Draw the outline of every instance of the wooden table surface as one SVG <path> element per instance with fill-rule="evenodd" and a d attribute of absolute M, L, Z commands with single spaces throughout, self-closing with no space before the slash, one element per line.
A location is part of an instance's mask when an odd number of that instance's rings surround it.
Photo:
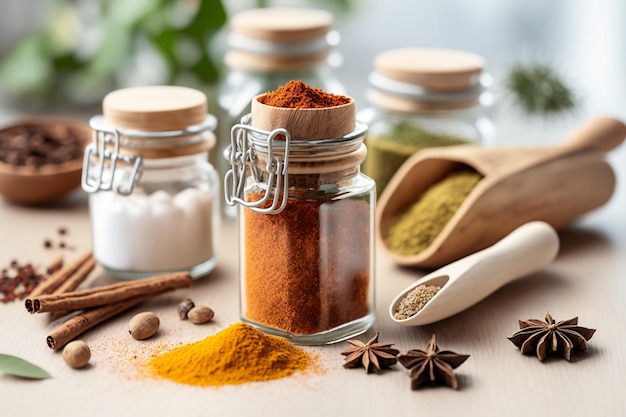
<path fill-rule="evenodd" d="M 423 348 L 434 332 L 441 348 L 472 355 L 457 371 L 461 388 L 457 391 L 443 387 L 411 391 L 408 373 L 399 365 L 381 375 L 367 374 L 361 369 L 342 369 L 344 343 L 306 349 L 319 355 L 319 371 L 268 382 L 204 389 L 141 376 L 142 366 L 151 354 L 206 337 L 239 320 L 236 225 L 224 220 L 218 234 L 219 266 L 213 274 L 195 282 L 192 288 L 161 297 L 127 312 L 81 337 L 92 347 L 92 362 L 86 369 L 74 370 L 66 366 L 60 354 L 48 349 L 44 338 L 54 326 L 46 317 L 28 315 L 20 301 L 0 305 L 0 352 L 22 356 L 50 371 L 54 378 L 35 382 L 0 374 L 0 415 L 9 416 L 43 413 L 49 416 L 118 416 L 295 415 L 320 415 L 537 416 L 626 416 L 624 389 L 626 385 L 626 224 L 624 212 L 626 201 L 625 145 L 608 155 L 618 177 L 618 186 L 612 201 L 560 234 L 561 249 L 556 261 L 542 271 L 507 285 L 479 304 L 454 317 L 423 327 L 404 328 L 393 324 L 386 313 L 393 296 L 425 272 L 397 268 L 379 247 L 377 252 L 376 301 L 376 323 L 362 339 L 380 331 L 381 342 L 392 342 L 403 353 L 412 348 Z M 86 196 L 79 190 L 66 199 L 47 208 L 22 207 L 0 201 L 0 265 L 6 265 L 13 259 L 44 265 L 59 253 L 70 260 L 92 247 Z M 597 328 L 587 351 L 574 362 L 553 358 L 542 363 L 532 356 L 523 356 L 507 338 L 517 330 L 517 319 L 542 318 L 547 310 L 558 320 L 579 316 L 581 326 Z M 156 337 L 147 341 L 134 341 L 127 333 L 127 322 L 134 313 L 150 309 L 162 317 L 161 329 Z M 186 295 L 216 311 L 214 322 L 200 326 L 179 320 L 175 311 L 177 303 Z M 59 243 L 58 227 L 65 227 L 69 232 L 63 239 L 71 249 L 45 249 L 43 243 L 47 239 Z M 112 281 L 97 268 L 85 286 L 97 285 Z"/>
<path fill-rule="evenodd" d="M 142 365 L 154 353 L 208 336 L 239 320 L 236 225 L 224 220 L 218 235 L 219 261 L 215 273 L 194 283 L 194 288 L 167 295 L 129 311 L 81 337 L 92 347 L 91 365 L 78 371 L 67 367 L 59 354 L 48 349 L 44 338 L 54 326 L 46 317 L 28 315 L 20 302 L 0 304 L 0 353 L 19 355 L 45 368 L 54 376 L 51 380 L 31 381 L 0 374 L 0 417 L 43 415 L 51 417 L 95 416 L 343 416 L 432 416 L 615 417 L 626 415 L 626 144 L 607 156 L 617 174 L 617 188 L 610 202 L 561 234 L 561 250 L 556 260 L 544 270 L 506 286 L 477 305 L 456 316 L 430 326 L 405 328 L 393 324 L 387 314 L 388 305 L 397 293 L 425 272 L 397 268 L 378 247 L 376 261 L 376 323 L 362 340 L 378 331 L 382 342 L 392 342 L 403 353 L 412 348 L 422 348 L 434 332 L 441 348 L 472 355 L 457 370 L 460 386 L 458 391 L 442 387 L 411 391 L 408 373 L 398 365 L 380 375 L 368 375 L 361 369 L 342 369 L 344 343 L 306 349 L 319 355 L 319 372 L 267 382 L 217 388 L 201 388 L 142 377 Z M 361 108 L 366 105 L 367 75 L 371 70 L 373 53 L 408 45 L 441 46 L 471 50 L 485 55 L 492 70 L 535 57 L 557 65 L 577 87 L 584 104 L 573 113 L 561 119 L 531 120 L 512 113 L 510 108 L 501 105 L 497 144 L 560 143 L 568 130 L 595 113 L 613 113 L 626 120 L 626 78 L 623 71 L 626 61 L 624 3 L 617 0 L 594 2 L 508 2 L 500 6 L 494 2 L 409 2 L 402 0 L 380 2 L 371 0 L 356 3 L 352 19 L 344 19 L 340 49 L 345 58 L 338 74 Z M 0 199 L 0 268 L 14 259 L 44 265 L 61 252 L 69 261 L 91 247 L 90 222 L 86 197 L 79 190 L 68 199 L 46 208 L 17 207 Z M 558 320 L 579 316 L 580 325 L 598 329 L 589 343 L 589 350 L 573 363 L 560 359 L 541 361 L 524 355 L 506 338 L 516 332 L 518 319 L 543 318 L 547 309 Z M 134 313 L 152 309 L 163 321 L 157 337 L 141 342 L 131 339 L 127 331 L 127 322 Z M 186 295 L 216 311 L 215 321 L 199 327 L 179 320 L 175 312 L 176 304 Z M 42 246 L 45 239 L 59 240 L 58 227 L 68 228 L 65 240 L 74 250 L 47 250 Z M 0 122 L 7 123 L 25 114 L 0 99 Z M 78 117 L 86 121 L 92 110 L 44 109 L 57 115 Z M 85 286 L 112 282 L 97 269 Z M 20 21 L 10 21 L 2 27 L 20 26 Z"/>

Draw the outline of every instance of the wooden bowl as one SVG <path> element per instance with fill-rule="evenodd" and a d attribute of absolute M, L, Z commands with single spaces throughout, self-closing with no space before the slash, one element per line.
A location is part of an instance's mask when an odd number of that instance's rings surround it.
<path fill-rule="evenodd" d="M 7 200 L 20 204 L 34 205 L 47 203 L 57 199 L 69 193 L 80 186 L 83 161 L 82 157 L 58 164 L 47 164 L 37 168 L 30 166 L 18 166 L 0 161 L 0 194 Z M 79 122 L 51 119 L 28 119 L 0 128 L 0 135 L 10 130 L 22 128 L 33 128 L 41 131 L 54 130 L 61 128 L 66 129 L 82 140 L 84 149 L 91 139 L 91 129 L 88 124 Z"/>

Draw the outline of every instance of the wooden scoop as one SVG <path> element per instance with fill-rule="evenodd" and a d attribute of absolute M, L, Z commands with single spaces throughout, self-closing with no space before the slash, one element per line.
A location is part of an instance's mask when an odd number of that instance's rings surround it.
<path fill-rule="evenodd" d="M 626 134 L 626 126 L 618 120 L 607 117 L 595 117 L 579 127 L 562 146 L 535 148 L 483 148 L 467 145 L 422 150 L 408 159 L 396 173 L 381 196 L 377 211 L 377 237 L 384 242 L 392 220 L 420 198 L 428 187 L 442 180 L 447 174 L 458 169 L 470 167 L 484 176 L 430 246 L 418 254 L 407 256 L 388 251 L 393 260 L 400 265 L 430 268 L 441 266 L 490 246 L 521 225 L 536 220 L 545 221 L 558 230 L 563 228 L 582 215 L 604 204 L 610 199 L 615 187 L 615 176 L 611 167 L 604 159 L 605 153 L 622 143 Z"/>
<path fill-rule="evenodd" d="M 559 247 L 559 239 L 554 229 L 545 222 L 531 222 L 520 227 L 494 245 L 448 265 L 420 279 L 399 294 L 392 302 L 389 309 L 390 316 L 394 322 L 405 326 L 424 325 L 438 321 L 463 311 L 480 301 L 504 285 L 518 278 L 536 271 L 549 264 L 557 255 Z M 437 286 L 442 287 L 434 297 L 413 316 L 400 320 L 393 317 L 402 299 L 418 285 Z"/>

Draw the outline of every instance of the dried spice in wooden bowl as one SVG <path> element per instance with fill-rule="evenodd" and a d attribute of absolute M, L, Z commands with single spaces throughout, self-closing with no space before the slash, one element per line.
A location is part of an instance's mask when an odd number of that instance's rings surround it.
<path fill-rule="evenodd" d="M 84 140 L 75 130 L 61 124 L 48 126 L 38 125 L 19 125 L 0 131 L 0 161 L 15 166 L 28 166 L 36 168 L 51 164 L 59 164 L 73 160 L 82 159 L 84 146 Z"/>
<path fill-rule="evenodd" d="M 50 120 L 26 120 L 0 129 L 0 193 L 8 200 L 22 204 L 36 204 L 47 203 L 68 193 L 80 185 L 84 147 L 91 137 L 91 130 L 86 123 Z"/>

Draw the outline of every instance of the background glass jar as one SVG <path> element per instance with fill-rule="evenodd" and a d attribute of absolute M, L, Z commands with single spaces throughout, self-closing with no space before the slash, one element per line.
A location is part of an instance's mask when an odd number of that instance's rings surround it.
<path fill-rule="evenodd" d="M 218 169 L 220 175 L 224 175 L 229 167 L 222 154 L 230 143 L 230 130 L 233 125 L 239 123 L 244 115 L 250 113 L 250 100 L 256 95 L 270 91 L 292 80 L 301 80 L 308 85 L 336 94 L 345 94 L 345 88 L 334 75 L 331 63 L 337 64 L 340 56 L 332 49 L 339 41 L 338 33 L 330 30 L 334 18 L 329 12 L 313 9 L 265 8 L 248 10 L 234 15 L 231 20 L 231 32 L 228 39 L 229 49 L 224 57 L 228 70 L 220 86 L 218 97 L 218 115 L 220 122 L 218 132 L 218 152 L 214 153 L 212 161 Z M 230 219 L 235 217 L 234 207 L 225 206 L 225 213 Z"/>
<path fill-rule="evenodd" d="M 359 112 L 357 118 L 368 125 L 370 131 L 367 139 L 368 155 L 363 168 L 365 173 L 376 181 L 379 196 L 399 167 L 412 155 L 422 149 L 429 147 L 465 144 L 484 144 L 492 138 L 495 129 L 486 112 L 493 100 L 487 88 L 490 83 L 489 75 L 483 74 L 484 61 L 479 55 L 461 51 L 434 49 L 407 48 L 388 51 L 380 54 L 374 59 L 375 71 L 369 78 L 372 88 L 367 94 L 372 106 Z"/>
<path fill-rule="evenodd" d="M 240 205 L 238 220 L 240 236 L 241 318 L 269 333 L 285 337 L 298 344 L 326 344 L 346 339 L 366 331 L 373 323 L 374 283 L 374 237 L 375 183 L 360 172 L 360 166 L 367 152 L 363 140 L 367 128 L 360 123 L 352 133 L 339 138 L 324 140 L 291 140 L 288 130 L 278 129 L 269 132 L 241 124 L 234 127 L 234 147 L 228 150 L 233 167 L 226 176 L 227 203 Z"/>
<path fill-rule="evenodd" d="M 89 121 L 94 133 L 94 141 L 86 148 L 82 184 L 83 189 L 90 193 L 89 202 L 92 225 L 94 257 L 110 274 L 124 278 L 134 278 L 176 271 L 189 271 L 193 279 L 211 272 L 216 264 L 214 237 L 219 220 L 219 186 L 217 173 L 208 160 L 208 153 L 215 143 L 215 137 L 212 131 L 216 125 L 216 117 L 207 114 L 206 97 L 199 91 L 178 87 L 139 87 L 115 91 L 104 98 L 104 116 L 95 116 Z"/>

